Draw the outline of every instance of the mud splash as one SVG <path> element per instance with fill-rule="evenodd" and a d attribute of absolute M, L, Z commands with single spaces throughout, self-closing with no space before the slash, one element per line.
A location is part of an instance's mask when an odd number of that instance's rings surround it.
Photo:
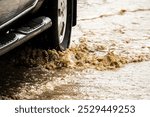
<path fill-rule="evenodd" d="M 47 69 L 58 69 L 67 68 L 78 69 L 93 68 L 99 70 L 113 69 L 118 68 L 122 66 L 127 62 L 126 58 L 118 56 L 112 51 L 107 51 L 107 47 L 103 46 L 105 45 L 95 44 L 90 44 L 86 39 L 82 39 L 81 38 L 80 43 L 81 44 L 75 45 L 65 51 L 62 52 L 54 50 L 47 50 L 37 49 L 27 48 L 20 53 L 22 54 L 18 54 L 19 56 L 13 60 L 15 64 L 17 64 L 27 66 L 37 66 L 41 65 L 45 67 Z"/>

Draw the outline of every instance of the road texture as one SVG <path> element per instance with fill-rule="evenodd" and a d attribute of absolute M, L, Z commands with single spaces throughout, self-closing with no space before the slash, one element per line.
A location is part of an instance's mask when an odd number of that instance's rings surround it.
<path fill-rule="evenodd" d="M 58 99 L 62 100 L 71 99 L 150 99 L 150 33 L 150 0 L 124 0 L 126 1 L 118 0 L 78 0 L 78 22 L 77 26 L 73 28 L 72 39 L 70 48 L 64 52 L 59 52 L 48 50 L 34 49 L 23 47 L 23 50 L 18 50 L 12 54 L 9 54 L 0 58 L 0 99 Z"/>

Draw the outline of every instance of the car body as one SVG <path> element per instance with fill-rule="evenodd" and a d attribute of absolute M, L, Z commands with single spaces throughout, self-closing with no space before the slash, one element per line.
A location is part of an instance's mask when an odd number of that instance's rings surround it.
<path fill-rule="evenodd" d="M 69 44 L 70 40 L 64 40 L 66 37 L 70 39 L 71 27 L 76 25 L 77 7 L 77 0 L 0 0 L 0 55 L 6 53 L 17 46 L 41 33 L 45 32 L 47 36 L 58 38 L 52 41 L 50 39 L 48 46 L 54 46 L 53 48 L 60 50 L 62 49 L 60 48 L 67 48 Z M 46 46 L 47 42 L 47 40 L 45 41 L 43 40 Z M 45 31 L 48 30 L 47 32 Z"/>

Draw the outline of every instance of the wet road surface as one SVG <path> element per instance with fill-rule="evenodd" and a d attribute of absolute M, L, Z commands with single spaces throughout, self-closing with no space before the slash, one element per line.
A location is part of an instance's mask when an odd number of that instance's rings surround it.
<path fill-rule="evenodd" d="M 16 52 L 7 55 L 0 58 L 0 99 L 72 99 L 150 99 L 150 52 L 150 26 L 149 22 L 150 18 L 150 7 L 149 0 L 127 0 L 123 2 L 120 0 L 78 0 L 78 25 L 73 29 L 71 46 L 70 49 L 64 52 L 48 51 L 38 49 L 28 49 L 18 50 Z"/>

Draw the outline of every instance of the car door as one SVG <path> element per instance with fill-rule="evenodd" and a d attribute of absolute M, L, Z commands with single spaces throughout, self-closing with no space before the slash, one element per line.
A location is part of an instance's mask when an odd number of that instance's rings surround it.
<path fill-rule="evenodd" d="M 17 15 L 17 11 L 20 3 L 20 0 L 0 0 L 0 28 L 1 26 L 1 25 L 5 23 Z"/>
<path fill-rule="evenodd" d="M 23 11 L 33 6 L 34 6 L 34 4 L 38 3 L 36 2 L 40 0 L 20 0 L 19 11 Z"/>

